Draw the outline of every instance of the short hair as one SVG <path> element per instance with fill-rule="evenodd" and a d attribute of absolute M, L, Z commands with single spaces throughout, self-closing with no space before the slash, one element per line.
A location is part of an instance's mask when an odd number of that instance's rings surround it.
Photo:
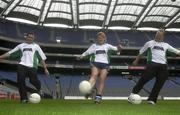
<path fill-rule="evenodd" d="M 98 37 L 100 35 L 104 37 L 105 41 L 103 42 L 107 42 L 106 34 L 105 33 L 101 31 L 102 32 L 98 32 L 97 35 Z"/>
<path fill-rule="evenodd" d="M 104 36 L 106 39 L 106 34 L 105 33 L 101 31 L 102 32 L 98 32 L 97 35 L 97 36 L 100 35 Z"/>
<path fill-rule="evenodd" d="M 26 36 L 33 35 L 34 35 L 34 32 L 28 32 L 26 35 Z"/>
<path fill-rule="evenodd" d="M 161 28 L 157 31 L 162 32 L 166 33 L 165 32 L 165 29 Z"/>
<path fill-rule="evenodd" d="M 165 33 L 164 29 L 161 29 L 157 31 L 155 35 L 155 40 L 159 34 L 162 33 L 164 38 Z"/>
<path fill-rule="evenodd" d="M 160 29 L 156 32 L 158 33 L 162 33 L 165 34 L 165 30 L 164 29 Z"/>

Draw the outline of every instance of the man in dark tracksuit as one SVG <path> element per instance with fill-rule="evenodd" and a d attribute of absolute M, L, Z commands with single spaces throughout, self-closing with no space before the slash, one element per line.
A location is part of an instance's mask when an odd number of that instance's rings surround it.
<path fill-rule="evenodd" d="M 37 75 L 37 71 L 39 62 L 41 62 L 42 65 L 46 74 L 50 74 L 49 73 L 46 66 L 45 62 L 46 58 L 45 54 L 44 54 L 39 45 L 33 42 L 34 40 L 34 33 L 28 33 L 26 37 L 26 42 L 22 43 L 18 45 L 13 49 L 6 53 L 2 55 L 0 55 L 0 59 L 3 59 L 9 57 L 13 58 L 17 58 L 19 59 L 19 63 L 17 67 L 17 80 L 20 96 L 22 104 L 28 102 L 27 92 L 25 82 L 25 78 L 28 77 L 29 77 L 30 81 L 35 87 L 38 93 L 40 91 L 41 87 L 40 81 L 38 80 Z"/>
<path fill-rule="evenodd" d="M 138 82 L 134 87 L 131 94 L 136 94 L 140 92 L 144 85 L 154 77 L 156 77 L 156 80 L 152 90 L 148 98 L 148 103 L 155 105 L 157 101 L 157 96 L 158 98 L 159 93 L 165 82 L 168 77 L 167 62 L 167 52 L 170 52 L 175 53 L 175 54 L 180 56 L 180 51 L 174 48 L 167 43 L 163 42 L 164 36 L 164 31 L 162 30 L 157 32 L 154 40 L 149 41 L 140 49 L 139 54 L 136 58 L 133 63 L 133 65 L 137 65 L 140 58 L 143 54 L 145 52 L 147 52 L 147 63 L 146 68 L 143 75 L 139 80 Z"/>

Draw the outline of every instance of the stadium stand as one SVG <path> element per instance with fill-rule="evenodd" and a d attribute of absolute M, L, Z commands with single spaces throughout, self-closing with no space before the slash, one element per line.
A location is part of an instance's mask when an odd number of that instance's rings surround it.
<path fill-rule="evenodd" d="M 82 75 L 82 73 L 89 73 L 89 64 L 88 60 L 77 61 L 75 55 L 79 55 L 86 50 L 89 45 L 95 42 L 95 39 L 97 32 L 102 30 L 61 29 L 59 28 L 53 28 L 16 23 L 9 21 L 4 21 L 0 20 L 0 37 L 1 43 L 0 52 L 3 53 L 9 50 L 21 42 L 17 40 L 23 40 L 27 32 L 31 31 L 35 33 L 36 37 L 36 42 L 43 43 L 42 48 L 45 52 L 48 58 L 47 61 L 50 72 L 52 72 L 52 75 L 48 76 L 43 75 L 41 69 L 38 76 L 42 84 L 43 93 L 44 92 L 54 98 L 60 98 L 62 99 L 66 96 L 84 96 L 78 91 L 78 86 L 79 82 L 85 79 L 88 79 L 88 75 Z M 140 47 L 142 47 L 145 42 L 154 38 L 155 32 L 135 31 L 124 31 L 106 30 L 107 38 L 107 42 L 113 45 L 116 45 L 120 43 L 125 47 L 120 56 L 114 55 L 112 57 L 112 70 L 111 70 L 107 80 L 104 92 L 104 96 L 124 97 L 128 96 L 131 90 L 139 78 L 135 74 L 140 75 L 143 70 L 129 70 L 128 67 L 132 62 L 137 54 Z M 171 77 L 167 81 L 161 93 L 161 97 L 166 97 L 171 96 L 180 97 L 179 93 L 180 83 L 180 78 L 176 77 L 179 75 L 179 70 L 178 59 L 174 58 L 169 58 L 169 66 Z M 1 69 L 0 74 L 0 79 L 6 79 L 11 81 L 16 82 L 15 66 L 11 66 L 17 62 L 5 61 L 0 64 Z M 170 44 L 178 48 L 180 47 L 180 33 L 171 33 L 167 32 L 165 40 Z M 139 94 L 143 96 L 147 96 L 149 91 L 150 91 L 153 83 L 152 79 Z M 5 93 L 10 92 L 9 87 L 3 86 L 0 91 Z M 122 73 L 127 73 L 134 76 L 132 80 L 125 77 Z M 139 64 L 144 65 L 146 61 L 144 57 Z M 27 79 L 27 85 L 29 88 L 33 88 L 29 82 Z M 17 91 L 17 89 L 13 89 L 11 92 Z M 59 43 L 55 40 L 60 40 L 61 42 Z M 9 71 L 8 71 L 3 67 L 7 67 Z M 51 44 L 51 46 L 48 45 Z"/>
<path fill-rule="evenodd" d="M 7 71 L 0 71 L 0 80 L 3 85 L 3 87 L 0 87 L 0 90 L 7 93 L 7 92 L 12 93 L 19 91 L 17 89 L 17 85 L 16 74 L 15 72 Z M 53 89 L 55 89 L 55 80 L 54 82 L 53 78 L 50 78 L 44 75 L 38 75 L 39 80 L 41 81 L 42 87 L 43 92 L 47 95 L 51 95 L 52 97 Z M 28 79 L 26 79 L 26 83 L 28 88 L 30 89 L 34 89 L 34 87 L 30 84 Z"/>
<path fill-rule="evenodd" d="M 89 79 L 87 75 L 81 75 L 61 74 L 55 74 L 48 77 L 44 75 L 40 74 L 39 73 L 38 77 L 41 82 L 42 86 L 42 90 L 47 94 L 52 96 L 54 98 L 62 98 L 62 99 L 66 96 L 84 96 L 79 92 L 78 87 L 80 81 Z M 121 76 L 117 76 L 109 75 L 105 85 L 104 96 L 123 97 L 127 97 L 129 94 L 131 90 L 139 78 L 134 76 L 132 79 L 128 79 L 127 77 Z M 171 78 L 171 76 L 167 81 L 160 94 L 160 97 L 179 97 L 180 95 L 179 90 L 180 92 L 180 79 L 179 77 L 175 77 Z M 4 79 L 10 80 L 16 82 L 16 73 L 12 72 L 4 71 L 0 71 L 0 78 L 1 80 Z M 151 80 L 144 88 L 140 93 L 141 96 L 146 97 L 149 93 L 152 88 L 152 86 L 154 82 L 154 80 Z M 10 92 L 12 93 L 17 92 L 17 89 L 14 89 L 14 90 L 4 86 L 0 88 L 1 93 L 2 92 L 6 92 L 4 93 Z M 29 83 L 28 79 L 26 82 L 28 87 L 33 88 L 33 86 Z"/>
<path fill-rule="evenodd" d="M 85 45 L 83 46 L 89 45 L 94 42 L 96 35 L 97 31 L 93 30 L 85 30 L 77 29 L 79 30 L 69 29 L 65 29 L 51 28 L 38 26 L 34 26 L 25 24 L 16 23 L 8 21 L 0 21 L 0 35 L 3 36 L 7 37 L 11 37 L 14 39 L 18 39 L 23 40 L 27 32 L 34 32 L 36 36 L 36 37 L 35 41 L 43 43 L 57 43 L 56 39 L 61 40 L 61 44 L 78 45 Z M 116 31 L 108 30 L 107 32 L 106 30 L 107 38 L 107 42 L 113 45 L 117 45 L 119 43 L 123 44 L 124 46 L 135 47 L 140 47 L 144 45 L 144 43 L 151 39 L 153 39 L 155 34 L 154 32 L 150 32 L 132 31 Z M 178 33 L 171 33 L 167 32 L 166 34 L 165 41 L 175 47 L 180 47 L 179 43 L 180 39 L 180 34 Z"/>

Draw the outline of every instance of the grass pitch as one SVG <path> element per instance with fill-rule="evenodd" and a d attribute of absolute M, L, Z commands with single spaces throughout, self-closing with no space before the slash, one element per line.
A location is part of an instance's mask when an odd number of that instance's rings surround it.
<path fill-rule="evenodd" d="M 157 105 L 150 105 L 145 102 L 147 101 L 143 101 L 143 103 L 139 105 L 133 105 L 128 103 L 127 101 L 117 100 L 111 101 L 113 100 L 105 100 L 100 104 L 96 104 L 91 100 L 50 100 L 44 99 L 38 104 L 30 104 L 32 103 L 23 104 L 18 101 L 8 100 L 0 100 L 0 115 L 179 115 L 180 113 L 180 101 L 158 101 Z"/>

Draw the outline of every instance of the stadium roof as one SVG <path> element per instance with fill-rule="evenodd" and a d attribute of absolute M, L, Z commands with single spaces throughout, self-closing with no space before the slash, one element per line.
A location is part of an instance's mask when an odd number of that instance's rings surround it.
<path fill-rule="evenodd" d="M 108 29 L 121 27 L 128 28 L 140 28 L 144 27 L 161 28 L 180 28 L 180 0 L 173 2 L 170 0 L 0 0 L 0 17 L 6 19 L 23 22 L 39 25 L 50 26 L 71 27 L 69 28 L 97 27 L 101 29 Z"/>

